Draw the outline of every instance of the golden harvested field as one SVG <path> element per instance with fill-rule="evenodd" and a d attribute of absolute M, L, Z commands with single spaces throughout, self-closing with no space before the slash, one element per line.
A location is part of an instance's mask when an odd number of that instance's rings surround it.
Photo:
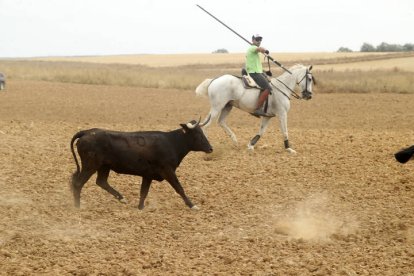
<path fill-rule="evenodd" d="M 396 58 L 380 60 L 355 62 L 347 63 L 335 64 L 319 65 L 317 66 L 318 70 L 323 71 L 330 70 L 341 71 L 358 70 L 362 71 L 385 70 L 401 70 L 410 72 L 414 72 L 414 57 L 406 57 L 404 58 Z"/>
<path fill-rule="evenodd" d="M 284 150 L 276 118 L 253 152 L 246 151 L 246 144 L 257 132 L 259 120 L 236 109 L 230 116 L 229 123 L 240 140 L 240 147 L 232 146 L 231 141 L 216 124 L 209 129 L 209 138 L 215 150 L 212 154 L 190 153 L 176 171 L 188 196 L 200 207 L 199 211 L 189 210 L 167 182 L 153 183 L 143 211 L 137 211 L 140 177 L 111 174 L 109 181 L 130 201 L 127 205 L 120 203 L 90 180 L 83 189 L 80 210 L 74 208 L 68 183 L 75 166 L 69 147 L 72 135 L 81 129 L 99 127 L 117 130 L 174 130 L 181 123 L 204 116 L 209 109 L 207 99 L 195 98 L 194 91 L 61 83 L 11 79 L 0 95 L 0 236 L 0 275 L 414 275 L 414 161 L 401 166 L 392 155 L 403 147 L 413 144 L 414 94 L 370 93 L 318 93 L 316 86 L 314 98 L 308 102 L 293 100 L 289 118 L 290 140 L 298 155 L 289 155 Z"/>
<path fill-rule="evenodd" d="M 92 62 L 95 63 L 111 63 L 134 64 L 140 64 L 154 67 L 177 66 L 200 64 L 238 64 L 244 62 L 245 53 L 231 53 L 227 54 L 176 54 L 154 55 L 147 54 L 137 55 L 100 56 L 63 57 L 54 57 L 36 58 L 33 60 L 58 61 Z M 328 59 L 350 57 L 356 57 L 376 55 L 372 53 L 272 53 L 271 55 L 277 60 L 283 62 L 294 60 L 308 60 L 312 58 L 317 58 Z M 384 53 L 380 55 L 385 55 Z"/>
<path fill-rule="evenodd" d="M 366 53 L 362 52 L 340 53 L 327 53 L 319 52 L 317 53 L 271 53 L 271 56 L 276 60 L 282 63 L 287 63 L 298 62 L 308 64 L 322 63 L 317 65 L 317 70 L 331 70 L 332 68 L 336 70 L 375 70 L 380 69 L 384 70 L 397 68 L 404 70 L 414 72 L 414 58 L 412 53 Z M 154 67 L 170 67 L 190 65 L 209 65 L 224 64 L 229 65 L 233 64 L 238 66 L 244 62 L 245 53 L 231 53 L 229 54 L 199 54 L 141 55 L 98 56 L 70 57 L 54 57 L 34 58 L 30 60 L 83 62 L 107 64 L 124 64 L 135 65 L 139 64 Z M 323 63 L 330 63 L 324 66 Z"/>

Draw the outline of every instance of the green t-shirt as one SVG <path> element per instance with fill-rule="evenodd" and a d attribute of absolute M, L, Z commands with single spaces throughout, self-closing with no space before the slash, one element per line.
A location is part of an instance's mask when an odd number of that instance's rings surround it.
<path fill-rule="evenodd" d="M 256 45 L 252 45 L 252 46 L 248 48 L 246 55 L 246 71 L 249 73 L 263 73 L 262 64 L 260 60 L 259 54 L 256 50 L 258 47 Z"/>

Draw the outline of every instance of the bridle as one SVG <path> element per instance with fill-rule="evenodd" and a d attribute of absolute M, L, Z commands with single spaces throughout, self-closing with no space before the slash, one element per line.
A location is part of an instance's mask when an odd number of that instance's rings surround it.
<path fill-rule="evenodd" d="M 300 81 L 296 82 L 296 85 L 300 85 L 300 84 L 305 78 L 306 83 L 305 84 L 305 90 L 302 91 L 302 95 L 305 94 L 310 95 L 313 93 L 308 90 L 308 86 L 309 76 L 310 74 L 310 79 L 313 79 L 312 73 L 308 70 L 310 69 L 306 69 L 306 72 Z M 290 91 L 292 96 L 297 99 L 304 99 L 299 95 L 293 90 L 289 87 L 283 82 L 277 78 L 275 78 L 275 79 Z M 271 82 L 270 82 L 273 87 L 274 87 L 285 96 L 290 100 L 290 97 L 285 93 L 277 87 Z"/>
<path fill-rule="evenodd" d="M 302 95 L 312 95 L 312 92 L 308 90 L 308 85 L 309 79 L 312 80 L 313 80 L 313 76 L 311 72 L 310 72 L 308 68 L 307 67 L 306 72 L 302 78 L 298 83 L 297 81 L 297 85 L 299 85 L 304 79 L 306 80 L 305 85 L 305 90 L 302 91 Z"/>

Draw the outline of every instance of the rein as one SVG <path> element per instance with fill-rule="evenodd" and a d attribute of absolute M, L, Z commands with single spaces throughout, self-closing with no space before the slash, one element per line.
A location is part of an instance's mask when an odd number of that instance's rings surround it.
<path fill-rule="evenodd" d="M 293 94 L 293 97 L 297 99 L 301 99 L 301 97 L 294 91 L 284 83 L 277 78 L 275 78 L 275 79 L 286 87 L 291 93 L 292 96 Z M 270 82 L 272 86 L 282 93 L 285 96 L 290 100 L 290 97 L 280 89 L 277 87 L 271 82 Z"/>
<path fill-rule="evenodd" d="M 292 93 L 291 94 L 294 98 L 299 99 L 303 99 L 296 92 L 289 87 L 283 82 L 277 78 L 274 78 Z M 306 81 L 305 88 L 306 92 L 307 92 L 308 80 L 307 76 L 309 73 L 308 69 L 300 81 L 296 82 L 296 85 L 299 85 L 306 77 Z M 285 96 L 290 100 L 290 97 L 280 89 L 277 87 L 271 82 L 270 82 L 272 86 L 282 93 Z M 270 62 L 269 64 L 269 71 L 270 69 Z"/>
<path fill-rule="evenodd" d="M 277 78 L 275 78 L 275 79 L 288 89 L 291 93 L 292 96 L 297 99 L 301 99 L 301 98 L 295 91 L 291 89 L 284 83 Z M 285 96 L 290 100 L 290 97 L 280 89 L 277 87 L 271 82 L 270 83 L 270 84 Z M 268 69 L 269 74 L 267 75 L 272 76 L 270 64 L 270 60 L 267 56 L 267 60 L 269 71 Z M 302 78 L 298 83 L 297 81 L 297 85 L 304 79 Z M 305 78 L 307 74 L 305 74 L 304 76 Z M 265 58 L 266 60 L 266 57 Z"/>

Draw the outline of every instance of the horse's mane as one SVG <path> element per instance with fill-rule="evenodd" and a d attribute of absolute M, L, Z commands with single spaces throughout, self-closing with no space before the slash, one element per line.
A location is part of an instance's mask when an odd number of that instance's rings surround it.
<path fill-rule="evenodd" d="M 303 68 L 307 69 L 307 66 L 306 66 L 302 64 L 295 64 L 288 69 L 291 71 L 293 71 L 299 69 L 303 69 Z M 290 76 L 290 74 L 289 73 L 285 71 L 282 75 L 279 76 L 274 78 L 282 81 L 286 78 Z M 312 79 L 315 85 L 316 85 L 316 80 L 312 74 Z"/>
<path fill-rule="evenodd" d="M 293 71 L 304 67 L 304 65 L 300 64 L 296 64 L 292 66 L 289 69 L 289 71 Z M 278 79 L 283 79 L 290 76 L 290 73 L 286 71 L 284 72 L 283 73 L 283 74 L 275 78 Z"/>
<path fill-rule="evenodd" d="M 298 69 L 304 68 L 308 69 L 308 67 L 302 64 L 296 64 L 289 68 L 290 72 L 291 71 Z M 316 80 L 314 76 L 312 75 L 311 74 L 312 78 L 312 79 L 315 85 L 316 85 Z M 287 74 L 290 74 L 286 72 L 284 72 Z M 284 76 L 285 76 L 285 74 L 281 75 Z"/>
<path fill-rule="evenodd" d="M 302 68 L 305 67 L 306 69 L 306 66 L 302 64 L 296 64 L 291 67 L 289 68 L 292 70 L 294 70 L 298 68 Z"/>

